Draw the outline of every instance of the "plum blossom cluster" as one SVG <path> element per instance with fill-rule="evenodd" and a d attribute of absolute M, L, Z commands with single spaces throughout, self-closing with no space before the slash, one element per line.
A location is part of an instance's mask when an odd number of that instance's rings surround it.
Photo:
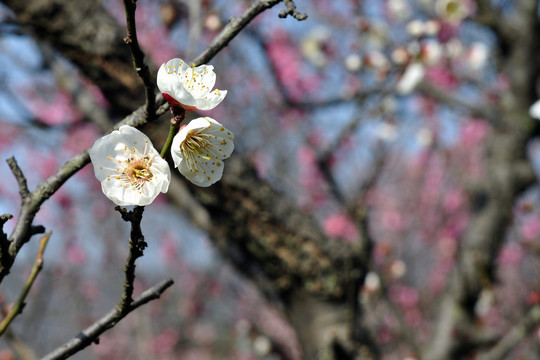
<path fill-rule="evenodd" d="M 148 205 L 160 194 L 168 191 L 171 175 L 168 164 L 153 146 L 149 138 L 137 129 L 124 124 L 119 129 L 97 140 L 89 152 L 96 176 L 101 183 L 103 193 L 117 205 Z M 234 148 L 234 135 L 220 123 L 209 117 L 201 117 L 180 128 L 176 127 L 171 149 L 171 156 L 180 173 L 195 185 L 207 187 L 221 179 L 224 167 L 223 161 L 230 156 Z M 227 94 L 226 90 L 212 90 L 216 80 L 216 76 L 211 65 L 189 66 L 181 59 L 172 59 L 160 67 L 157 77 L 158 87 L 175 113 L 199 110 L 211 110 L 221 103 Z"/>

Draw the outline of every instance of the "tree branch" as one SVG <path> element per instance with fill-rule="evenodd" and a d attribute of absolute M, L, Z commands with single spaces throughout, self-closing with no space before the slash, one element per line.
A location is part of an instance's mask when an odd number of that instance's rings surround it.
<path fill-rule="evenodd" d="M 37 276 L 43 267 L 43 257 L 45 248 L 52 233 L 53 232 L 49 232 L 40 239 L 39 249 L 30 274 L 20 295 L 17 301 L 8 314 L 0 323 L 0 336 L 2 336 L 16 316 L 22 313 L 23 309 L 25 305 L 25 300 Z"/>
<path fill-rule="evenodd" d="M 115 210 L 120 212 L 123 220 L 131 223 L 131 228 L 129 242 L 129 254 L 124 268 L 125 278 L 123 288 L 122 297 L 119 306 L 119 311 L 122 313 L 127 310 L 132 302 L 132 298 L 134 286 L 135 274 L 135 260 L 143 255 L 143 251 L 147 246 L 140 226 L 144 209 L 144 206 L 136 206 L 133 211 L 129 211 L 116 205 Z"/>
<path fill-rule="evenodd" d="M 538 304 L 531 308 L 524 318 L 509 331 L 505 335 L 493 348 L 477 357 L 477 360 L 495 360 L 502 359 L 521 341 L 535 330 L 540 323 L 540 306 Z"/>
<path fill-rule="evenodd" d="M 281 2 L 283 0 L 260 0 L 250 4 L 250 5 L 241 16 L 231 18 L 229 22 L 206 49 L 197 57 L 194 59 L 193 64 L 196 66 L 206 63 L 216 54 L 228 44 L 246 25 L 259 14 Z"/>
<path fill-rule="evenodd" d="M 148 289 L 135 299 L 124 311 L 120 311 L 118 307 L 112 310 L 100 319 L 75 336 L 75 337 L 49 354 L 42 358 L 42 360 L 50 360 L 65 359 L 85 348 L 94 342 L 96 342 L 101 334 L 112 327 L 130 313 L 139 307 L 151 301 L 159 298 L 164 292 L 168 288 L 174 283 L 172 279 L 168 279 Z"/>
<path fill-rule="evenodd" d="M 132 54 L 134 66 L 137 73 L 144 83 L 146 95 L 146 110 L 145 114 L 149 122 L 155 115 L 155 84 L 150 74 L 149 67 L 145 64 L 144 59 L 145 55 L 139 46 L 136 29 L 136 21 L 135 16 L 136 4 L 136 0 L 124 0 L 124 5 L 128 30 L 127 37 L 124 38 L 124 42 L 129 46 Z"/>
<path fill-rule="evenodd" d="M 281 18 L 285 18 L 289 15 L 295 18 L 296 20 L 301 21 L 308 19 L 308 15 L 304 13 L 301 13 L 296 10 L 296 6 L 292 0 L 284 0 L 284 2 L 288 9 L 280 11 L 279 16 Z"/>

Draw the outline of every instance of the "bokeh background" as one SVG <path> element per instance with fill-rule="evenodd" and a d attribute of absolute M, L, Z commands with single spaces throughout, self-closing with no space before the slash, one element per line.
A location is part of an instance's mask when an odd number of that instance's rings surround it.
<path fill-rule="evenodd" d="M 502 359 L 539 359 L 538 320 L 529 314 L 540 301 L 540 212 L 535 173 L 538 163 L 537 121 L 528 112 L 536 97 L 539 58 L 538 5 L 535 1 L 444 0 L 328 1 L 296 1 L 297 10 L 308 15 L 307 21 L 278 17 L 284 3 L 262 13 L 210 62 L 217 72 L 217 88 L 229 90 L 225 101 L 213 110 L 188 116 L 212 116 L 235 133 L 235 151 L 226 164 L 223 183 L 212 190 L 197 190 L 178 177 L 170 195 L 162 195 L 145 210 L 142 226 L 149 246 L 137 264 L 137 292 L 169 276 L 176 284 L 160 299 L 136 311 L 73 359 L 316 359 L 370 358 L 397 359 L 436 358 L 479 358 L 526 318 L 533 323 Z M 143 85 L 132 69 L 127 47 L 112 40 L 125 35 L 125 15 L 121 0 L 77 2 L 80 10 L 63 10 L 64 2 L 31 0 L 25 8 L 10 0 L 0 4 L 0 158 L 16 157 L 32 188 L 55 173 L 63 163 L 88 147 L 108 129 L 144 103 Z M 22 313 L 0 343 L 0 359 L 32 359 L 47 354 L 112 308 L 120 295 L 129 228 L 102 192 L 90 166 L 84 167 L 43 205 L 34 222 L 54 231 L 45 256 L 45 265 Z M 313 349 L 294 320 L 297 277 L 316 270 L 300 271 L 289 279 L 288 254 L 277 253 L 276 269 L 266 269 L 274 257 L 258 256 L 247 240 L 239 254 L 231 240 L 243 241 L 234 229 L 260 229 L 261 238 L 281 228 L 294 239 L 298 217 L 308 218 L 324 252 L 362 248 L 352 300 L 305 287 L 314 300 L 340 305 L 339 312 L 362 308 L 359 322 L 369 341 L 359 341 L 349 320 L 331 320 L 329 324 L 309 321 L 305 324 L 342 341 L 341 326 L 350 326 L 346 336 L 354 345 Z M 239 17 L 251 2 L 240 0 L 138 0 L 137 5 L 138 36 L 154 77 L 159 64 L 177 56 L 192 61 L 233 17 Z M 37 252 L 37 235 L 22 250 L 12 271 L 0 289 L 3 308 L 15 300 Z M 0 212 L 17 215 L 20 205 L 17 182 L 4 161 L 0 162 Z M 241 180 L 268 189 L 288 206 L 269 208 L 248 201 L 257 191 L 238 192 L 240 169 L 251 169 Z M 167 134 L 168 114 L 143 128 L 160 150 Z M 216 211 L 235 198 L 253 215 L 250 219 Z M 463 323 L 444 335 L 445 301 L 463 312 L 450 323 Z M 483 259 L 468 278 L 470 256 Z M 350 276 L 337 266 L 334 276 L 339 279 Z M 11 233 L 15 220 L 5 223 L 4 232 Z"/>

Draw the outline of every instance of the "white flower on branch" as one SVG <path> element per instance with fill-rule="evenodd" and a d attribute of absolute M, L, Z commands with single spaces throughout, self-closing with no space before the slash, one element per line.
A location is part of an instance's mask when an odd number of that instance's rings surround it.
<path fill-rule="evenodd" d="M 187 126 L 184 126 L 173 139 L 171 152 L 175 165 L 179 170 L 182 175 L 196 185 L 203 187 L 207 187 L 221 179 L 224 167 L 223 160 L 227 159 L 231 154 L 234 148 L 233 140 L 234 136 L 229 130 L 213 119 L 208 117 L 203 117 L 192 120 Z"/>
<path fill-rule="evenodd" d="M 90 156 L 94 169 L 96 177 L 101 183 L 103 193 L 116 204 L 121 206 L 132 205 L 138 205 L 142 206 L 149 205 L 157 196 L 161 192 L 167 192 L 171 177 L 169 166 L 153 146 L 149 138 L 137 129 L 127 125 L 123 125 L 117 130 L 97 140 L 90 151 Z"/>
<path fill-rule="evenodd" d="M 216 89 L 211 91 L 215 84 L 216 80 L 216 76 L 211 65 L 202 65 L 197 67 L 189 66 L 181 59 L 175 58 L 161 65 L 157 75 L 157 84 L 164 97 L 171 106 L 179 106 L 189 111 L 202 110 L 209 110 L 215 108 L 225 97 L 228 91 Z"/>

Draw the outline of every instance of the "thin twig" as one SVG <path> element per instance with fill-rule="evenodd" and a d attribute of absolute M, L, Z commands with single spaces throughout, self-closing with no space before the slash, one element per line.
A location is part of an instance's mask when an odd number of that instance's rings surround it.
<path fill-rule="evenodd" d="M 279 16 L 281 18 L 285 18 L 289 15 L 295 18 L 296 20 L 301 21 L 308 19 L 308 15 L 304 13 L 301 13 L 296 10 L 296 6 L 292 0 L 284 0 L 284 2 L 288 9 L 280 11 Z"/>
<path fill-rule="evenodd" d="M 196 66 L 206 63 L 216 54 L 222 49 L 254 18 L 259 14 L 281 2 L 283 0 L 261 0 L 252 3 L 241 16 L 231 18 L 229 22 L 206 49 L 192 62 Z"/>
<path fill-rule="evenodd" d="M 40 239 L 38 252 L 32 269 L 30 274 L 27 279 L 24 287 L 17 301 L 11 309 L 8 314 L 0 323 L 0 336 L 2 336 L 16 316 L 22 313 L 23 309 L 25 305 L 25 300 L 37 276 L 43 267 L 43 255 L 47 244 L 52 232 L 49 232 Z"/>
<path fill-rule="evenodd" d="M 27 185 L 27 181 L 15 158 L 11 157 L 6 160 L 12 172 L 16 179 L 19 186 L 19 193 L 21 197 L 22 201 L 23 200 L 29 195 L 29 190 Z"/>
<path fill-rule="evenodd" d="M 111 328 L 131 312 L 143 305 L 151 301 L 159 298 L 164 292 L 168 288 L 174 283 L 172 279 L 168 279 L 148 289 L 136 298 L 125 311 L 121 311 L 116 307 L 100 319 L 75 336 L 74 338 L 59 347 L 49 354 L 42 358 L 42 360 L 52 360 L 65 359 L 85 348 L 98 340 L 99 336 L 107 330 Z"/>
<path fill-rule="evenodd" d="M 136 21 L 135 17 L 136 5 L 136 0 L 124 0 L 124 5 L 127 24 L 127 35 L 124 39 L 124 41 L 129 47 L 132 54 L 134 66 L 137 73 L 144 83 L 146 94 L 146 110 L 145 114 L 150 122 L 155 115 L 155 110 L 156 106 L 155 97 L 155 84 L 150 74 L 149 67 L 145 64 L 144 59 L 145 55 L 139 46 L 136 29 Z"/>

